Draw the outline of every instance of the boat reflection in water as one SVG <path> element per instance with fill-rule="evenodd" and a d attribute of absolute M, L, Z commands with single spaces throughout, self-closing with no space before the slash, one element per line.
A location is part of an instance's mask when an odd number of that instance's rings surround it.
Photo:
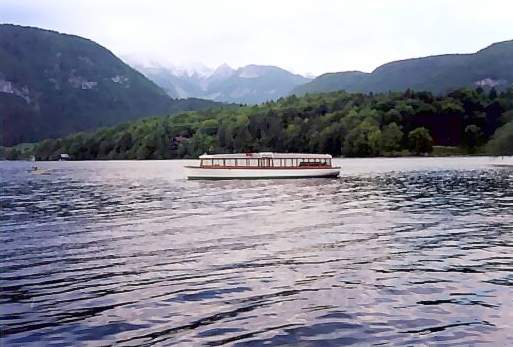
<path fill-rule="evenodd" d="M 186 166 L 187 176 L 188 179 L 246 179 L 277 178 L 304 178 L 337 177 L 341 168 L 332 166 L 332 156 L 328 154 L 279 153 L 265 152 L 255 153 L 220 154 L 214 155 L 203 154 L 199 158 L 200 162 L 199 166 Z"/>

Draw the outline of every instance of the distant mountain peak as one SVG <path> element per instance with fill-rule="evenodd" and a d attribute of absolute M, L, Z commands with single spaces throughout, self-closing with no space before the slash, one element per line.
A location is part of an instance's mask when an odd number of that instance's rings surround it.
<path fill-rule="evenodd" d="M 234 70 L 231 66 L 226 63 L 224 63 L 220 65 L 216 68 L 215 72 L 216 71 L 224 71 L 228 70 L 230 71 L 234 71 Z"/>
<path fill-rule="evenodd" d="M 215 69 L 213 73 L 209 76 L 209 78 L 222 79 L 228 78 L 235 73 L 235 70 L 227 64 L 223 63 Z"/>
<path fill-rule="evenodd" d="M 203 78 L 207 78 L 212 75 L 215 70 L 201 63 L 195 62 L 179 65 L 175 65 L 173 70 L 174 70 L 176 75 L 181 76 L 186 76 L 199 78 L 199 79 Z"/>
<path fill-rule="evenodd" d="M 181 70 L 169 68 L 145 68 L 138 65 L 133 65 L 149 78 L 162 87 L 170 96 L 179 98 L 190 97 L 204 98 L 218 101 L 236 103 L 247 103 L 254 104 L 276 99 L 286 95 L 295 87 L 310 81 L 310 79 L 292 73 L 284 69 L 275 66 L 251 64 L 235 69 L 225 63 L 220 65 L 214 70 L 202 74 L 197 72 L 185 73 Z"/>
<path fill-rule="evenodd" d="M 196 62 L 192 62 L 185 64 L 178 64 L 173 62 L 169 59 L 161 59 L 151 58 L 143 55 L 135 54 L 122 55 L 122 59 L 127 63 L 133 67 L 140 70 L 148 70 L 152 69 L 167 70 L 177 77 L 193 77 L 198 79 L 207 78 L 214 73 L 215 70 L 202 63 Z"/>

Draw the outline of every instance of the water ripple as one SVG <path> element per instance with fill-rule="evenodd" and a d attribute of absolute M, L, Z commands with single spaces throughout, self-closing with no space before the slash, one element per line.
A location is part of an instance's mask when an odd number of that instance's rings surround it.
<path fill-rule="evenodd" d="M 184 162 L 90 162 L 40 163 L 51 175 L 31 175 L 27 170 L 31 163 L 0 163 L 0 236 L 2 259 L 0 266 L 1 344 L 30 346 L 51 345 L 213 345 L 444 345 L 513 345 L 513 170 L 486 165 L 488 158 L 447 159 L 340 160 L 343 170 L 341 179 L 193 182 L 184 180 L 181 168 Z"/>

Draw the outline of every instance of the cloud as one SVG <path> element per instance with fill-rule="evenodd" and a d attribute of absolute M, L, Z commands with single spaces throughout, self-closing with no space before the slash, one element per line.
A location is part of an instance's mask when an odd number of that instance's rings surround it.
<path fill-rule="evenodd" d="M 236 67 L 252 63 L 276 65 L 301 73 L 309 72 L 318 74 L 330 71 L 355 70 L 369 71 L 386 61 L 426 55 L 459 52 L 473 52 L 494 42 L 513 38 L 513 22 L 509 16 L 513 11 L 513 4 L 509 1 L 488 1 L 485 6 L 481 1 L 455 0 L 451 1 L 373 0 L 341 1 L 315 0 L 214 0 L 153 1 L 119 0 L 104 1 L 96 0 L 3 0 L 0 4 L 0 21 L 46 28 L 87 37 L 105 46 L 120 55 L 135 55 L 182 64 L 193 61 L 215 66 L 225 62 Z"/>

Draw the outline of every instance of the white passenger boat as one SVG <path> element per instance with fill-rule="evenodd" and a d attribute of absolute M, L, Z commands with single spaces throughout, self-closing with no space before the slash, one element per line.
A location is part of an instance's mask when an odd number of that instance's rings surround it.
<path fill-rule="evenodd" d="M 200 162 L 198 166 L 186 166 L 187 179 L 248 179 L 271 178 L 303 178 L 326 177 L 338 177 L 341 168 L 332 166 L 332 156 L 328 154 L 275 153 L 267 152 L 260 153 L 249 153 L 209 155 L 205 154 L 199 157 Z"/>

